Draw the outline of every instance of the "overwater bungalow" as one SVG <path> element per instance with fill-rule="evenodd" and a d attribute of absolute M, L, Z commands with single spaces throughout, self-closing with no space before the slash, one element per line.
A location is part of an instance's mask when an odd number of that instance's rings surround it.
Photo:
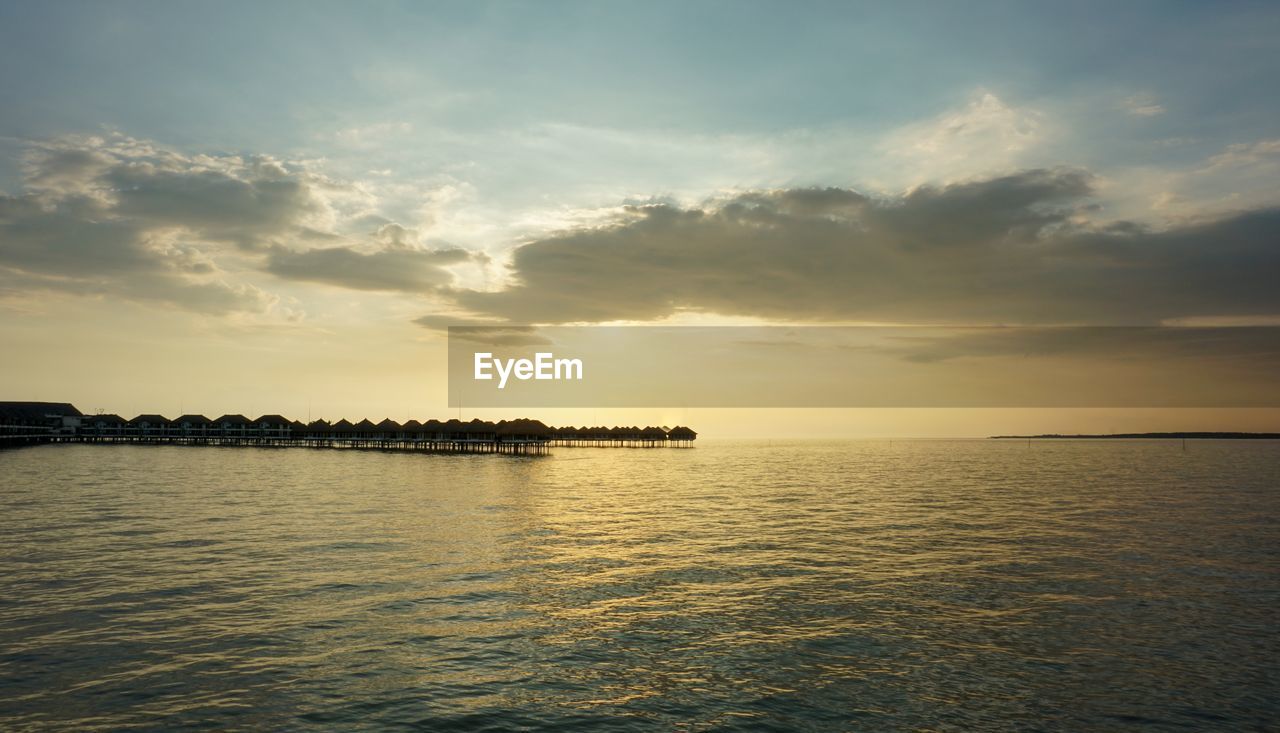
<path fill-rule="evenodd" d="M 126 423 L 126 434 L 137 435 L 141 437 L 162 437 L 166 435 L 171 421 L 159 414 L 144 414 L 136 417 Z"/>
<path fill-rule="evenodd" d="M 455 418 L 450 419 L 441 426 L 441 431 L 445 440 L 461 441 L 466 439 L 466 433 L 465 424 Z"/>
<path fill-rule="evenodd" d="M 188 437 L 204 437 L 213 421 L 201 414 L 185 414 L 172 421 L 170 428 L 172 433 Z"/>
<path fill-rule="evenodd" d="M 245 437 L 250 423 L 249 419 L 240 414 L 227 414 L 216 418 L 210 427 L 210 434 L 225 437 Z"/>
<path fill-rule="evenodd" d="M 426 440 L 439 440 L 443 439 L 444 424 L 440 421 L 435 419 L 429 419 L 423 423 L 421 435 Z"/>
<path fill-rule="evenodd" d="M 108 436 L 112 437 L 124 435 L 126 421 L 117 414 L 98 414 L 82 419 L 81 428 L 87 435 L 98 436 Z"/>
<path fill-rule="evenodd" d="M 494 441 L 497 436 L 497 424 L 490 421 L 485 421 L 478 419 L 474 419 L 465 425 L 467 434 L 469 440 Z"/>
<path fill-rule="evenodd" d="M 423 429 L 422 423 L 416 420 L 410 419 L 401 426 L 401 433 L 406 440 L 421 440 Z"/>
<path fill-rule="evenodd" d="M 279 414 L 270 414 L 261 416 L 252 422 L 250 430 L 264 437 L 285 438 L 290 436 L 290 421 Z"/>
<path fill-rule="evenodd" d="M 643 442 L 650 446 L 665 442 L 668 438 L 667 431 L 659 427 L 647 426 L 640 432 L 639 437 Z"/>
<path fill-rule="evenodd" d="M 375 437 L 382 440 L 394 440 L 401 439 L 403 428 L 399 423 L 389 418 L 386 418 L 375 426 Z"/>
<path fill-rule="evenodd" d="M 496 426 L 496 437 L 498 441 L 536 441 L 548 439 L 550 435 L 550 429 L 541 421 L 521 418 L 515 420 L 498 422 Z"/>
<path fill-rule="evenodd" d="M 669 440 L 683 442 L 687 443 L 695 440 L 698 434 L 688 427 L 678 426 L 668 431 L 668 436 Z"/>

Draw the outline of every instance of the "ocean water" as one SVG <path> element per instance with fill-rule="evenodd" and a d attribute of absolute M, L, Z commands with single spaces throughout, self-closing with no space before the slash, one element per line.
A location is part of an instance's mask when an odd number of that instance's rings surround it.
<path fill-rule="evenodd" d="M 750 731 L 771 730 L 1260 730 L 1280 727 L 1280 450 L 1275 442 L 1107 441 L 700 442 L 694 449 L 560 449 L 547 458 L 418 455 L 336 450 L 95 446 L 49 446 L 0 452 L 0 729 L 432 730 Z"/>

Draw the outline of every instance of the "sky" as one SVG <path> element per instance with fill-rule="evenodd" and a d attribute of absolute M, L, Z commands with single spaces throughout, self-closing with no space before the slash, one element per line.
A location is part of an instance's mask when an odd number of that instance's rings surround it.
<path fill-rule="evenodd" d="M 1273 3 L 402 3 L 0 2 L 0 338 L 5 399 L 69 400 L 89 411 L 307 414 L 349 418 L 447 415 L 443 326 L 453 323 L 658 323 L 1135 325 L 1280 324 L 1280 97 L 1269 92 L 1280 72 L 1280 8 Z M 860 435 L 972 435 L 1021 429 L 1280 429 L 1276 410 L 1011 412 L 806 410 L 768 412 L 772 425 Z M 744 434 L 739 411 L 546 411 L 547 422 L 698 422 L 723 435 Z"/>

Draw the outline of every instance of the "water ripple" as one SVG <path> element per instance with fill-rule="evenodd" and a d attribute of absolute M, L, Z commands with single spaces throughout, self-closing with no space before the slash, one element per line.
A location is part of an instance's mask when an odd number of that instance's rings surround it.
<path fill-rule="evenodd" d="M 912 442 L 780 443 L 711 442 L 691 451 L 566 449 L 547 459 L 278 450 L 192 450 L 174 447 L 51 446 L 0 453 L 0 727 L 6 730 L 174 728 L 259 729 L 589 730 L 594 731 L 1266 729 L 1280 716 L 1276 608 L 1280 606 L 1280 445 L 1268 442 L 1195 443 L 1188 452 L 1162 442 Z"/>

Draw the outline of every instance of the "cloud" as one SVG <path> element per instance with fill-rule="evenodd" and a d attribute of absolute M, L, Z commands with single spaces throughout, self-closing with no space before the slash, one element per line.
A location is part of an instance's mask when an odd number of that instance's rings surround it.
<path fill-rule="evenodd" d="M 469 261 L 471 257 L 465 250 L 457 249 L 432 250 L 400 247 L 364 252 L 348 247 L 327 248 L 296 251 L 281 248 L 270 252 L 266 269 L 281 278 L 322 283 L 356 290 L 395 291 L 414 293 L 428 292 L 450 283 L 454 277 L 443 266 Z"/>
<path fill-rule="evenodd" d="M 50 208 L 42 200 L 29 196 L 0 196 L 0 273 L 7 296 L 32 291 L 48 291 L 158 303 L 204 313 L 263 312 L 273 306 L 276 298 L 248 284 L 228 284 L 205 254 L 165 233 L 148 230 L 135 221 L 116 219 L 93 200 L 69 198 Z"/>
<path fill-rule="evenodd" d="M 192 232 L 203 240 L 232 242 L 248 249 L 262 246 L 265 241 L 295 232 L 309 215 L 320 209 L 322 204 L 314 198 L 304 177 L 290 174 L 272 162 L 254 161 L 240 171 L 181 169 L 160 169 L 148 164 L 131 163 L 113 167 L 98 179 L 111 187 L 111 208 L 113 215 L 159 227 L 176 227 Z"/>
<path fill-rule="evenodd" d="M 186 279 L 162 268 L 131 272 L 127 277 L 92 275 L 81 277 L 53 276 L 14 269 L 0 268 L 0 296 L 15 297 L 34 292 L 51 292 L 163 305 L 211 315 L 227 315 L 235 313 L 261 313 L 278 310 L 288 316 L 295 317 L 298 311 L 290 306 L 283 305 L 281 299 L 252 285 L 229 283 L 221 279 Z"/>
<path fill-rule="evenodd" d="M 408 135 L 414 130 L 411 123 L 404 121 L 374 122 L 367 125 L 350 127 L 339 130 L 332 135 L 333 139 L 342 144 L 363 149 L 371 148 L 388 140 Z"/>
<path fill-rule="evenodd" d="M 97 217 L 126 222 L 140 230 L 180 229 L 193 239 L 234 243 L 250 250 L 324 222 L 332 215 L 329 198 L 334 183 L 302 166 L 286 163 L 267 156 L 215 155 L 184 155 L 158 147 L 152 143 L 116 134 L 107 136 L 72 136 L 30 143 L 23 161 L 26 194 L 48 210 L 83 203 L 93 204 Z"/>
<path fill-rule="evenodd" d="M 1273 163 L 1280 158 L 1280 139 L 1267 139 L 1253 142 L 1229 145 L 1223 152 L 1211 157 L 1205 169 L 1210 170 L 1218 170 L 1226 168 L 1236 168 L 1253 166 L 1265 163 Z"/>
<path fill-rule="evenodd" d="M 121 135 L 75 136 L 30 143 L 23 160 L 24 190 L 16 195 L 0 194 L 0 266 L 7 295 L 33 291 L 51 291 L 163 304 L 204 313 L 264 312 L 280 300 L 250 283 L 228 281 L 215 256 L 224 244 L 249 253 L 295 237 L 305 237 L 310 219 L 327 208 L 324 196 L 313 191 L 324 179 L 266 157 L 183 155 Z"/>
<path fill-rule="evenodd" d="M 1125 98 L 1121 103 L 1121 107 L 1131 115 L 1142 117 L 1153 117 L 1166 113 L 1165 107 L 1159 104 L 1153 95 L 1147 94 L 1138 94 Z"/>
<path fill-rule="evenodd" d="M 1146 324 L 1173 318 L 1280 313 L 1280 292 L 1273 285 L 1280 268 L 1280 209 L 1262 209 L 1157 231 L 1126 222 L 1104 226 L 1090 224 L 1092 178 L 1081 170 L 1037 170 L 951 185 L 918 187 L 894 198 L 872 198 L 848 189 L 790 189 L 749 192 L 689 209 L 670 204 L 628 207 L 620 217 L 604 226 L 580 228 L 537 239 L 513 251 L 510 286 L 498 291 L 453 290 L 454 302 L 473 313 L 524 324 L 660 319 L 685 311 L 792 321 Z"/>
<path fill-rule="evenodd" d="M 1238 212 L 1276 206 L 1280 201 L 1275 182 L 1280 179 L 1280 139 L 1261 139 L 1250 142 L 1232 144 L 1186 168 L 1166 171 L 1155 181 L 1160 189 L 1148 193 L 1152 208 L 1166 217 L 1206 216 L 1215 211 L 1220 216 L 1227 212 Z M 1142 191 L 1150 179 L 1135 177 L 1126 182 L 1125 191 Z"/>
<path fill-rule="evenodd" d="M 1023 154 L 1044 141 L 1048 132 L 1048 122 L 1044 114 L 1036 110 L 1011 106 L 990 91 L 980 91 L 962 108 L 946 112 L 936 118 L 906 125 L 889 134 L 880 147 L 892 157 L 909 163 L 918 169 L 917 178 L 924 177 L 935 180 L 970 174 L 975 170 L 1007 169 L 1015 164 Z"/>
<path fill-rule="evenodd" d="M 265 269 L 280 278 L 316 282 L 349 289 L 377 291 L 397 291 L 409 293 L 426 293 L 452 283 L 454 275 L 445 267 L 466 262 L 484 260 L 485 256 L 450 247 L 431 249 L 422 246 L 419 232 L 393 222 L 381 225 L 372 236 L 372 249 L 343 246 L 320 248 L 298 251 L 279 247 L 270 252 Z"/>
<path fill-rule="evenodd" d="M 360 290 L 423 292 L 451 283 L 452 275 L 443 267 L 469 259 L 463 249 L 423 247 L 419 233 L 378 216 L 361 186 L 331 180 L 307 166 L 258 155 L 186 155 L 122 135 L 76 136 L 31 142 L 23 158 L 24 191 L 15 195 L 0 194 L 0 268 L 8 297 L 26 291 L 56 291 L 166 304 L 204 313 L 262 312 L 280 301 L 250 282 L 227 282 L 229 270 L 243 278 L 261 269 L 283 279 L 324 283 Z M 377 220 L 381 224 L 373 234 L 344 232 L 339 227 Z"/>

